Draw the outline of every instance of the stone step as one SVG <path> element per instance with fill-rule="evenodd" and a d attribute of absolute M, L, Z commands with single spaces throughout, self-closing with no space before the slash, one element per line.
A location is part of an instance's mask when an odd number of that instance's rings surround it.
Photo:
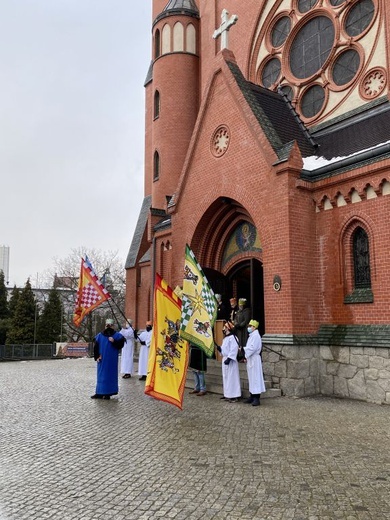
<path fill-rule="evenodd" d="M 217 360 L 209 359 L 207 361 L 206 384 L 207 392 L 223 395 L 222 374 L 222 369 L 221 362 Z M 249 396 L 249 386 L 247 376 L 247 372 L 245 363 L 239 363 L 239 368 L 241 385 L 242 395 L 245 398 Z M 266 392 L 261 395 L 262 398 L 266 398 L 281 397 L 282 394 L 280 389 L 276 388 L 272 388 L 272 381 L 265 381 Z M 186 382 L 186 388 L 194 388 L 194 377 L 189 367 Z"/>
<path fill-rule="evenodd" d="M 206 380 L 207 392 L 223 396 L 223 391 L 222 380 L 220 384 L 212 382 L 213 383 L 209 383 L 207 379 Z M 281 390 L 274 388 L 267 388 L 266 392 L 261 394 L 261 398 L 270 398 L 281 397 Z M 193 389 L 194 385 L 193 379 L 187 378 L 186 385 L 186 389 Z M 242 397 L 246 399 L 249 395 L 248 389 L 242 386 Z"/>

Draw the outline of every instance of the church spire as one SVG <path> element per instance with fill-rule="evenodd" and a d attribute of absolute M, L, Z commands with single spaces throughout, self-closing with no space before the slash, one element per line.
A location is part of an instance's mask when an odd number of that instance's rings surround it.
<path fill-rule="evenodd" d="M 163 11 L 167 11 L 178 10 L 183 11 L 183 10 L 196 12 L 198 15 L 199 13 L 195 0 L 170 0 L 166 6 Z"/>
<path fill-rule="evenodd" d="M 192 17 L 199 18 L 199 11 L 195 0 L 169 0 L 169 1 L 160 14 L 159 13 L 153 23 L 156 23 L 162 18 L 169 16 L 180 15 L 184 15 Z"/>

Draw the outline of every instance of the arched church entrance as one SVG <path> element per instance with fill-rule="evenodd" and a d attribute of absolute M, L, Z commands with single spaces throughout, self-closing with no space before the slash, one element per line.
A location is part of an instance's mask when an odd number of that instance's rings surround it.
<path fill-rule="evenodd" d="M 192 243 L 192 247 L 214 292 L 222 295 L 225 306 L 230 307 L 229 299 L 233 296 L 237 298 L 246 298 L 252 313 L 252 318 L 259 321 L 259 332 L 263 335 L 265 331 L 264 284 L 262 257 L 262 247 L 260 237 L 248 212 L 234 200 L 219 198 L 209 209 L 198 224 Z"/>
<path fill-rule="evenodd" d="M 262 336 L 265 331 L 264 295 L 264 287 L 263 266 L 261 262 L 253 257 L 240 262 L 228 272 L 227 277 L 231 290 L 231 294 L 236 295 L 237 299 L 242 298 L 246 298 L 249 306 L 252 312 L 252 318 L 259 322 L 259 331 Z"/>

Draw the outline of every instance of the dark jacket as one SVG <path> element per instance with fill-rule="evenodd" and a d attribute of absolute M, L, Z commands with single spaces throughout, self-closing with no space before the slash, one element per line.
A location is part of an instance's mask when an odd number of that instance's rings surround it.
<path fill-rule="evenodd" d="M 207 370 L 207 357 L 202 350 L 198 347 L 190 344 L 190 356 L 189 367 L 195 370 L 203 371 L 206 372 Z"/>
<path fill-rule="evenodd" d="M 238 338 L 240 346 L 245 346 L 247 341 L 248 337 L 247 327 L 251 318 L 251 312 L 250 308 L 246 308 L 237 311 L 234 322 L 234 327 L 235 325 L 234 331 Z"/>

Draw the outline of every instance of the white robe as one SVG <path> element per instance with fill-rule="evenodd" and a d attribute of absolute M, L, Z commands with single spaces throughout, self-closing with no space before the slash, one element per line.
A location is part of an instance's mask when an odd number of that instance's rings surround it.
<path fill-rule="evenodd" d="M 238 344 L 234 335 L 228 335 L 223 340 L 221 348 L 221 353 L 223 357 L 222 362 L 222 369 L 223 387 L 224 397 L 228 399 L 233 399 L 241 396 L 241 388 L 239 372 L 239 368 L 237 360 Z M 225 366 L 224 361 L 229 358 L 231 359 L 229 364 Z"/>
<path fill-rule="evenodd" d="M 133 371 L 134 344 L 134 329 L 131 327 L 121 329 L 120 333 L 125 337 L 126 341 L 121 351 L 121 361 L 120 374 L 128 374 L 132 375 Z"/>
<path fill-rule="evenodd" d="M 254 331 L 250 333 L 245 347 L 244 347 L 246 362 L 249 386 L 249 392 L 252 394 L 257 395 L 266 391 L 263 375 L 262 362 L 260 354 L 262 349 L 262 345 L 261 336 L 256 328 Z"/>
<path fill-rule="evenodd" d="M 141 344 L 139 355 L 138 371 L 138 375 L 142 376 L 146 376 L 147 374 L 148 360 L 151 341 L 152 335 L 152 330 L 148 331 L 145 330 L 139 334 L 138 339 L 141 341 L 145 342 L 145 346 Z"/>

